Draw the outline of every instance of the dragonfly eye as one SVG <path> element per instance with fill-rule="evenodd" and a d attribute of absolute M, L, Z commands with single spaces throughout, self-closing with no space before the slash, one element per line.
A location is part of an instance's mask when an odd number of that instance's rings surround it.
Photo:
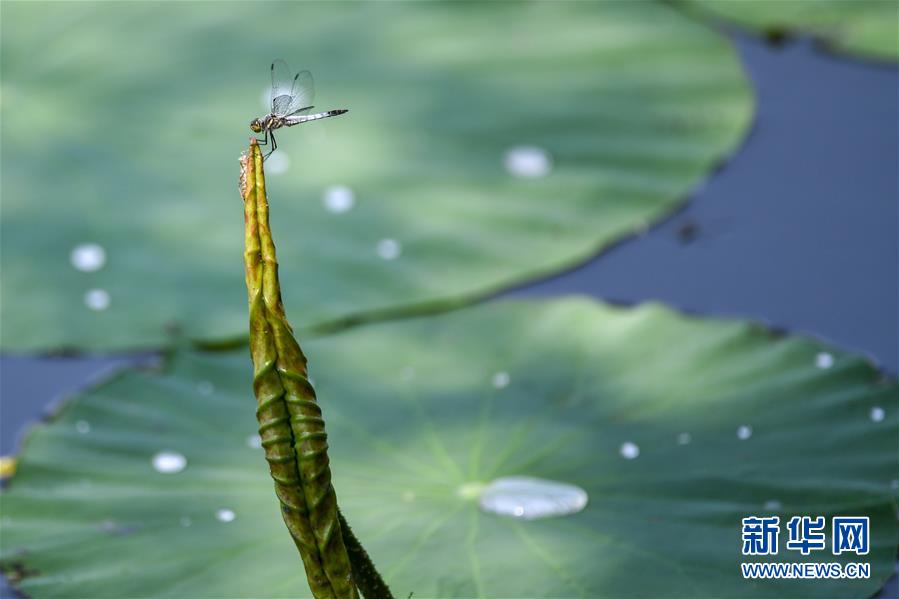
<path fill-rule="evenodd" d="M 262 130 L 262 126 L 259 120 L 260 119 L 253 119 L 250 124 L 250 126 L 251 130 L 257 133 L 261 132 Z"/>

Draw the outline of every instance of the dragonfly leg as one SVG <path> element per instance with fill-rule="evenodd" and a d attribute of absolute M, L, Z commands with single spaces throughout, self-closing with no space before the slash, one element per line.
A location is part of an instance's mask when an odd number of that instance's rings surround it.
<path fill-rule="evenodd" d="M 269 152 L 264 155 L 263 158 L 264 160 L 268 158 L 277 148 L 277 143 L 274 135 L 272 131 L 266 130 L 266 137 L 268 141 L 269 136 L 271 141 L 271 146 Z"/>

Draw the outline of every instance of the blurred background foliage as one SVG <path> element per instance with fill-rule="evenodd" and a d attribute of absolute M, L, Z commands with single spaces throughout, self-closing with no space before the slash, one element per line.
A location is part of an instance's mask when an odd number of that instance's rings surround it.
<path fill-rule="evenodd" d="M 293 323 L 302 328 L 359 316 L 457 304 L 583 261 L 608 244 L 665 216 L 740 142 L 751 120 L 751 92 L 733 50 L 725 38 L 664 4 L 643 2 L 427 3 L 78 3 L 5 5 L 2 36 L 3 99 L 2 346 L 6 350 L 113 349 L 162 346 L 172 342 L 172 330 L 205 341 L 243 338 L 246 326 L 245 294 L 242 286 L 237 157 L 246 144 L 249 120 L 265 112 L 271 58 L 284 57 L 295 69 L 310 68 L 317 78 L 318 108 L 350 108 L 349 115 L 280 133 L 281 148 L 268 164 L 275 236 L 281 260 L 291 266 L 281 279 Z M 97 244 L 106 252 L 103 268 L 83 273 L 70 264 L 70 253 L 82 244 Z M 328 211 L 321 200 L 333 186 L 348 186 L 355 204 L 342 214 Z"/>

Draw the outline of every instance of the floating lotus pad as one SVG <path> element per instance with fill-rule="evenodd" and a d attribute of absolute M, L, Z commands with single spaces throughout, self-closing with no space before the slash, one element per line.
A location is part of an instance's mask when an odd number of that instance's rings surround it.
<path fill-rule="evenodd" d="M 865 360 L 799 337 L 777 337 L 755 324 L 688 318 L 654 305 L 622 310 L 579 299 L 548 303 L 501 302 L 436 317 L 367 326 L 305 344 L 328 425 L 336 489 L 343 511 L 398 597 L 625 596 L 871 596 L 892 573 L 897 539 L 891 485 L 896 485 L 899 396 L 895 381 L 885 379 Z M 164 372 L 129 371 L 75 399 L 51 423 L 37 427 L 26 442 L 18 472 L 2 496 L 2 562 L 28 596 L 281 597 L 307 593 L 301 564 L 282 524 L 255 428 L 249 357 L 246 350 L 215 354 L 175 353 Z M 746 582 L 739 571 L 741 517 L 770 514 L 824 516 L 866 515 L 871 518 L 871 553 L 863 558 L 787 551 L 783 527 L 780 555 L 763 561 L 870 562 L 871 580 Z M 507 509 L 518 498 L 523 510 Z"/>
<path fill-rule="evenodd" d="M 812 35 L 834 51 L 863 57 L 896 62 L 899 58 L 899 4 L 889 0 L 794 0 L 772 1 L 746 0 L 681 0 L 682 4 L 704 16 L 726 19 L 760 33 L 782 34 L 796 32 Z"/>
<path fill-rule="evenodd" d="M 169 3 L 115 4 L 83 2 L 55 5 L 17 3 L 3 9 L 3 126 L 2 347 L 8 349 L 159 347 L 182 337 L 212 341 L 244 338 L 247 320 L 241 258 L 241 208 L 236 186 L 238 153 L 246 146 L 250 120 L 262 113 L 271 59 L 283 56 L 295 69 L 310 68 L 317 78 L 317 109 L 348 108 L 350 114 L 280 132 L 280 149 L 267 163 L 274 229 L 281 261 L 291 267 L 281 275 L 285 305 L 303 307 L 292 317 L 298 328 L 400 311 L 449 306 L 579 263 L 609 244 L 669 214 L 740 141 L 750 123 L 752 94 L 728 40 L 670 8 L 656 3 L 484 3 L 243 4 Z"/>

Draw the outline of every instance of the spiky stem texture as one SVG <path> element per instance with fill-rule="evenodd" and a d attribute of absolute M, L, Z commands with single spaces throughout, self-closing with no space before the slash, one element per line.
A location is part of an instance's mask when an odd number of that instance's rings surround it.
<path fill-rule="evenodd" d="M 240 185 L 245 207 L 245 259 L 250 321 L 250 347 L 254 370 L 253 386 L 257 400 L 257 416 L 260 434 L 284 520 L 302 558 L 311 591 L 316 598 L 355 599 L 358 594 L 342 532 L 335 494 L 331 480 L 324 421 L 313 389 L 307 378 L 306 358 L 294 337 L 281 302 L 276 255 L 270 229 L 262 157 L 259 147 L 254 141 L 243 158 Z"/>

